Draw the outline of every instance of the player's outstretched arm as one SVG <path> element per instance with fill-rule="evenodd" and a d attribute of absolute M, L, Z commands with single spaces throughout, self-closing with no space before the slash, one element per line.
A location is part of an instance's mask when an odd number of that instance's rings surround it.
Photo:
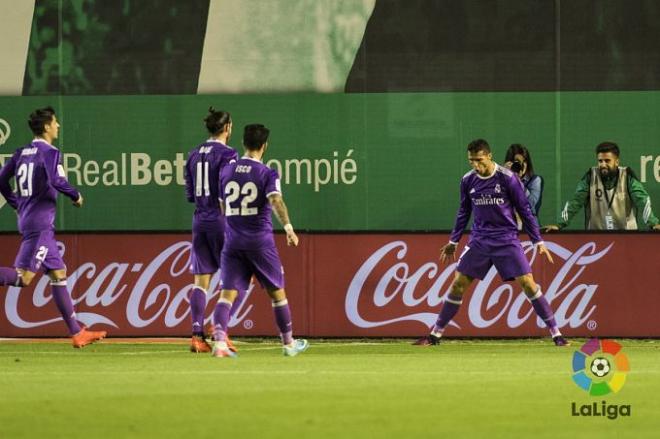
<path fill-rule="evenodd" d="M 283 226 L 287 236 L 287 245 L 297 246 L 299 242 L 299 239 L 294 231 L 289 219 L 288 211 L 281 194 L 275 193 L 269 196 L 269 201 L 273 208 L 275 215 L 282 226 Z"/>

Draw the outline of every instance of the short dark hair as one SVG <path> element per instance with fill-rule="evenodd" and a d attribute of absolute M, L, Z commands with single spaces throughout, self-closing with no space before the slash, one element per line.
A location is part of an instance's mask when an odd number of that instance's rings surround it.
<path fill-rule="evenodd" d="M 268 141 L 270 130 L 262 124 L 250 124 L 245 126 L 244 131 L 243 140 L 243 144 L 246 149 L 255 151 L 260 149 L 262 145 Z"/>
<path fill-rule="evenodd" d="M 209 107 L 209 113 L 204 120 L 206 127 L 210 134 L 214 135 L 218 135 L 226 129 L 227 125 L 231 123 L 231 117 L 230 113 L 223 111 L 219 110 L 215 110 L 213 107 Z"/>
<path fill-rule="evenodd" d="M 505 162 L 513 162 L 515 159 L 515 155 L 519 154 L 523 156 L 527 164 L 527 166 L 525 174 L 531 177 L 534 175 L 534 169 L 532 160 L 531 156 L 527 147 L 521 144 L 511 144 L 508 149 L 505 156 Z"/>
<path fill-rule="evenodd" d="M 487 153 L 490 153 L 491 151 L 490 147 L 487 141 L 483 139 L 477 139 L 472 141 L 468 144 L 467 151 L 475 154 L 479 152 L 479 151 L 483 151 Z"/>
<path fill-rule="evenodd" d="M 603 153 L 612 153 L 618 157 L 620 156 L 620 150 L 618 146 L 615 142 L 606 141 L 599 144 L 596 148 L 596 154 Z"/>
<path fill-rule="evenodd" d="M 45 131 L 45 125 L 51 123 L 55 114 L 55 110 L 50 106 L 38 109 L 37 109 L 29 115 L 28 125 L 33 133 L 38 136 L 43 134 Z"/>

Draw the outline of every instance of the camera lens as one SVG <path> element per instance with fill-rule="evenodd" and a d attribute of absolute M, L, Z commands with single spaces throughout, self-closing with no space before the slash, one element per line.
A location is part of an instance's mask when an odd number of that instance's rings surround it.
<path fill-rule="evenodd" d="M 523 167 L 522 163 L 518 161 L 514 161 L 511 166 L 511 171 L 515 172 L 513 173 L 518 173 L 522 171 Z"/>

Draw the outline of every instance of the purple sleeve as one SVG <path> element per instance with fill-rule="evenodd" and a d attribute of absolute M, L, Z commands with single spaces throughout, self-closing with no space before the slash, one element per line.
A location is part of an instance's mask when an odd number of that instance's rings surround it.
<path fill-rule="evenodd" d="M 44 165 L 51 185 L 59 192 L 65 195 L 74 201 L 78 200 L 81 194 L 70 184 L 66 178 L 63 166 L 62 165 L 60 151 L 54 149 L 47 152 L 44 156 Z"/>
<path fill-rule="evenodd" d="M 462 179 L 460 187 L 460 206 L 456 216 L 455 224 L 450 237 L 450 242 L 458 243 L 467 224 L 470 218 L 472 207 L 470 198 L 467 189 L 466 179 Z"/>
<path fill-rule="evenodd" d="M 226 167 L 224 168 L 223 168 L 219 175 L 218 188 L 218 198 L 220 202 L 221 206 L 223 204 L 224 196 L 224 180 L 226 180 L 227 179 L 223 177 L 227 174 L 227 167 Z"/>
<path fill-rule="evenodd" d="M 276 193 L 281 195 L 282 191 L 281 190 L 281 186 L 278 172 L 274 169 L 270 169 L 268 173 L 265 188 L 265 193 L 267 197 L 271 195 Z"/>
<path fill-rule="evenodd" d="M 185 190 L 186 197 L 187 201 L 191 202 L 191 203 L 195 201 L 194 198 L 193 183 L 191 174 L 189 169 L 190 159 L 190 154 L 185 164 L 184 168 Z"/>
<path fill-rule="evenodd" d="M 0 192 L 7 202 L 12 208 L 17 209 L 17 205 L 16 196 L 12 190 L 9 181 L 13 178 L 14 174 L 15 166 L 15 155 L 13 155 L 5 164 L 0 170 Z"/>
<path fill-rule="evenodd" d="M 532 212 L 530 203 L 525 193 L 523 183 L 515 175 L 510 178 L 508 178 L 510 199 L 513 206 L 518 213 L 522 221 L 524 231 L 528 233 L 534 244 L 542 241 L 538 224 Z"/>

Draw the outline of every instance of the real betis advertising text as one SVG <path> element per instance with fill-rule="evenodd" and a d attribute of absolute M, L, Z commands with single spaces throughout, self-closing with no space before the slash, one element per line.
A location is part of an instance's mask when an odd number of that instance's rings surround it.
<path fill-rule="evenodd" d="M 234 121 L 231 145 L 241 152 L 242 127 L 249 123 L 263 123 L 272 130 L 265 162 L 280 172 L 283 190 L 296 228 L 305 231 L 385 231 L 450 230 L 458 204 L 460 177 L 469 170 L 465 148 L 473 138 L 486 138 L 493 148 L 494 159 L 501 163 L 508 144 L 521 142 L 530 148 L 536 171 L 546 181 L 540 217 L 542 224 L 554 223 L 564 203 L 572 194 L 579 179 L 589 167 L 595 165 L 595 145 L 607 139 L 620 143 L 622 165 L 630 166 L 647 188 L 654 205 L 660 204 L 660 153 L 656 144 L 660 129 L 652 115 L 660 113 L 660 92 L 607 92 L 573 93 L 532 92 L 528 93 L 401 93 L 74 97 L 0 97 L 0 163 L 32 137 L 26 122 L 29 113 L 40 106 L 53 105 L 63 128 L 56 144 L 62 151 L 68 180 L 82 191 L 86 201 L 84 209 L 72 209 L 63 199 L 59 206 L 57 228 L 62 231 L 182 231 L 190 229 L 192 206 L 184 200 L 183 169 L 188 150 L 208 138 L 202 121 L 210 105 L 230 112 Z M 0 231 L 16 231 L 15 217 L 0 198 Z M 584 223 L 579 213 L 570 228 L 581 229 Z"/>

